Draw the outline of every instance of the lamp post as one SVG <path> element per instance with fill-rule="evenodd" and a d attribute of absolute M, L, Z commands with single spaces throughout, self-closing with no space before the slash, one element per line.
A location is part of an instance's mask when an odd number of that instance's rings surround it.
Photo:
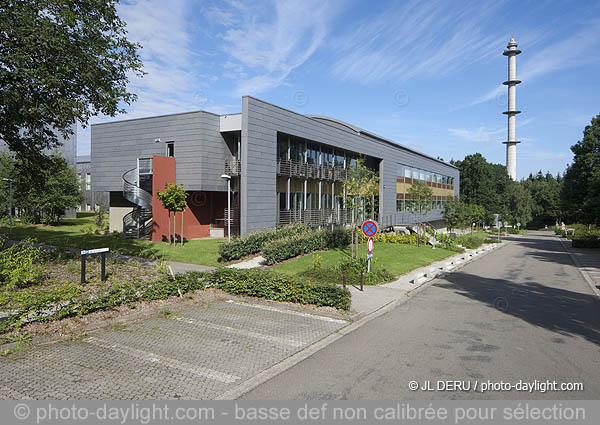
<path fill-rule="evenodd" d="M 3 178 L 2 180 L 9 183 L 9 234 L 11 234 L 12 230 L 12 184 L 13 180 L 8 178 Z"/>
<path fill-rule="evenodd" d="M 226 174 L 222 174 L 220 177 L 227 180 L 227 203 L 228 209 L 227 220 L 228 238 L 228 242 L 230 242 L 231 230 L 231 204 L 230 200 L 231 184 L 231 176 Z"/>

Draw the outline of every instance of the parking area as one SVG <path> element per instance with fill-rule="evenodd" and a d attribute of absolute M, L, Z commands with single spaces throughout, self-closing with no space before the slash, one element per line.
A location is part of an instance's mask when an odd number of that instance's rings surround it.
<path fill-rule="evenodd" d="M 228 299 L 197 307 L 192 307 L 92 333 L 79 340 L 37 346 L 20 354 L 0 359 L 0 399 L 213 399 L 273 365 L 348 324 L 345 320 L 289 309 L 284 305 L 252 302 Z"/>

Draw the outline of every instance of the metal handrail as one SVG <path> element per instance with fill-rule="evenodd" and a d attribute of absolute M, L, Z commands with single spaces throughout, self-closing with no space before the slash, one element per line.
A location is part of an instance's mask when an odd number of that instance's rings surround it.
<path fill-rule="evenodd" d="M 334 167 L 327 165 L 323 165 L 308 163 L 292 160 L 282 159 L 278 159 L 277 164 L 276 173 L 280 175 L 318 179 L 339 181 L 342 180 L 347 180 L 349 177 L 348 170 L 340 167 Z"/>
<path fill-rule="evenodd" d="M 130 169 L 122 175 L 123 185 L 123 196 L 129 201 L 137 205 L 150 210 L 152 209 L 152 195 L 138 186 L 137 175 L 137 168 Z"/>

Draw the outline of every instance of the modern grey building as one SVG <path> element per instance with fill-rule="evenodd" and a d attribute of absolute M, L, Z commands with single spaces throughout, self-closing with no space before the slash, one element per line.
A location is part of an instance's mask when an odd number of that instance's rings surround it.
<path fill-rule="evenodd" d="M 96 211 L 101 207 L 108 208 L 109 201 L 108 200 L 108 192 L 96 192 L 92 191 L 91 157 L 90 155 L 86 155 L 82 156 L 77 156 L 76 163 L 76 172 L 79 178 L 81 186 L 81 190 L 83 195 L 83 199 L 78 211 L 88 212 L 89 211 Z"/>
<path fill-rule="evenodd" d="M 66 138 L 64 137 L 58 132 L 55 133 L 57 136 L 60 146 L 56 148 L 62 155 L 66 160 L 69 165 L 75 167 L 76 160 L 77 154 L 77 129 L 75 125 L 71 128 L 73 129 L 73 133 L 70 137 Z M 7 150 L 8 148 L 5 142 L 0 138 L 0 152 Z"/>
<path fill-rule="evenodd" d="M 221 115 L 200 111 L 91 125 L 91 159 L 92 191 L 108 192 L 111 218 L 111 230 L 127 230 L 129 225 L 153 234 L 164 227 L 158 218 L 162 207 L 157 204 L 156 191 L 162 189 L 166 180 L 182 184 L 188 192 L 188 203 L 192 214 L 185 213 L 186 237 L 223 236 L 227 215 L 227 176 L 231 178 L 233 231 L 243 235 L 262 229 L 293 222 L 302 222 L 312 226 L 349 223 L 352 213 L 345 210 L 342 195 L 349 170 L 359 157 L 380 176 L 379 193 L 374 199 L 376 207 L 375 218 L 384 226 L 416 223 L 417 218 L 405 208 L 409 201 L 408 190 L 415 180 L 420 180 L 432 188 L 434 209 L 423 218 L 439 228 L 442 224 L 444 203 L 459 196 L 459 170 L 450 164 L 334 118 L 301 114 L 246 95 L 242 100 L 241 113 Z"/>

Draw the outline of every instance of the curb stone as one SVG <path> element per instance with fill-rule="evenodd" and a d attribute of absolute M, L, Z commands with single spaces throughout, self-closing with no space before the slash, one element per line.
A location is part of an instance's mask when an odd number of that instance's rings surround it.
<path fill-rule="evenodd" d="M 563 248 L 568 254 L 573 262 L 575 266 L 580 272 L 584 279 L 590 286 L 594 294 L 600 299 L 600 290 L 596 286 L 592 278 L 590 277 L 588 271 L 584 270 L 582 265 L 577 258 L 573 253 L 570 246 L 563 239 L 559 237 L 559 240 Z"/>

